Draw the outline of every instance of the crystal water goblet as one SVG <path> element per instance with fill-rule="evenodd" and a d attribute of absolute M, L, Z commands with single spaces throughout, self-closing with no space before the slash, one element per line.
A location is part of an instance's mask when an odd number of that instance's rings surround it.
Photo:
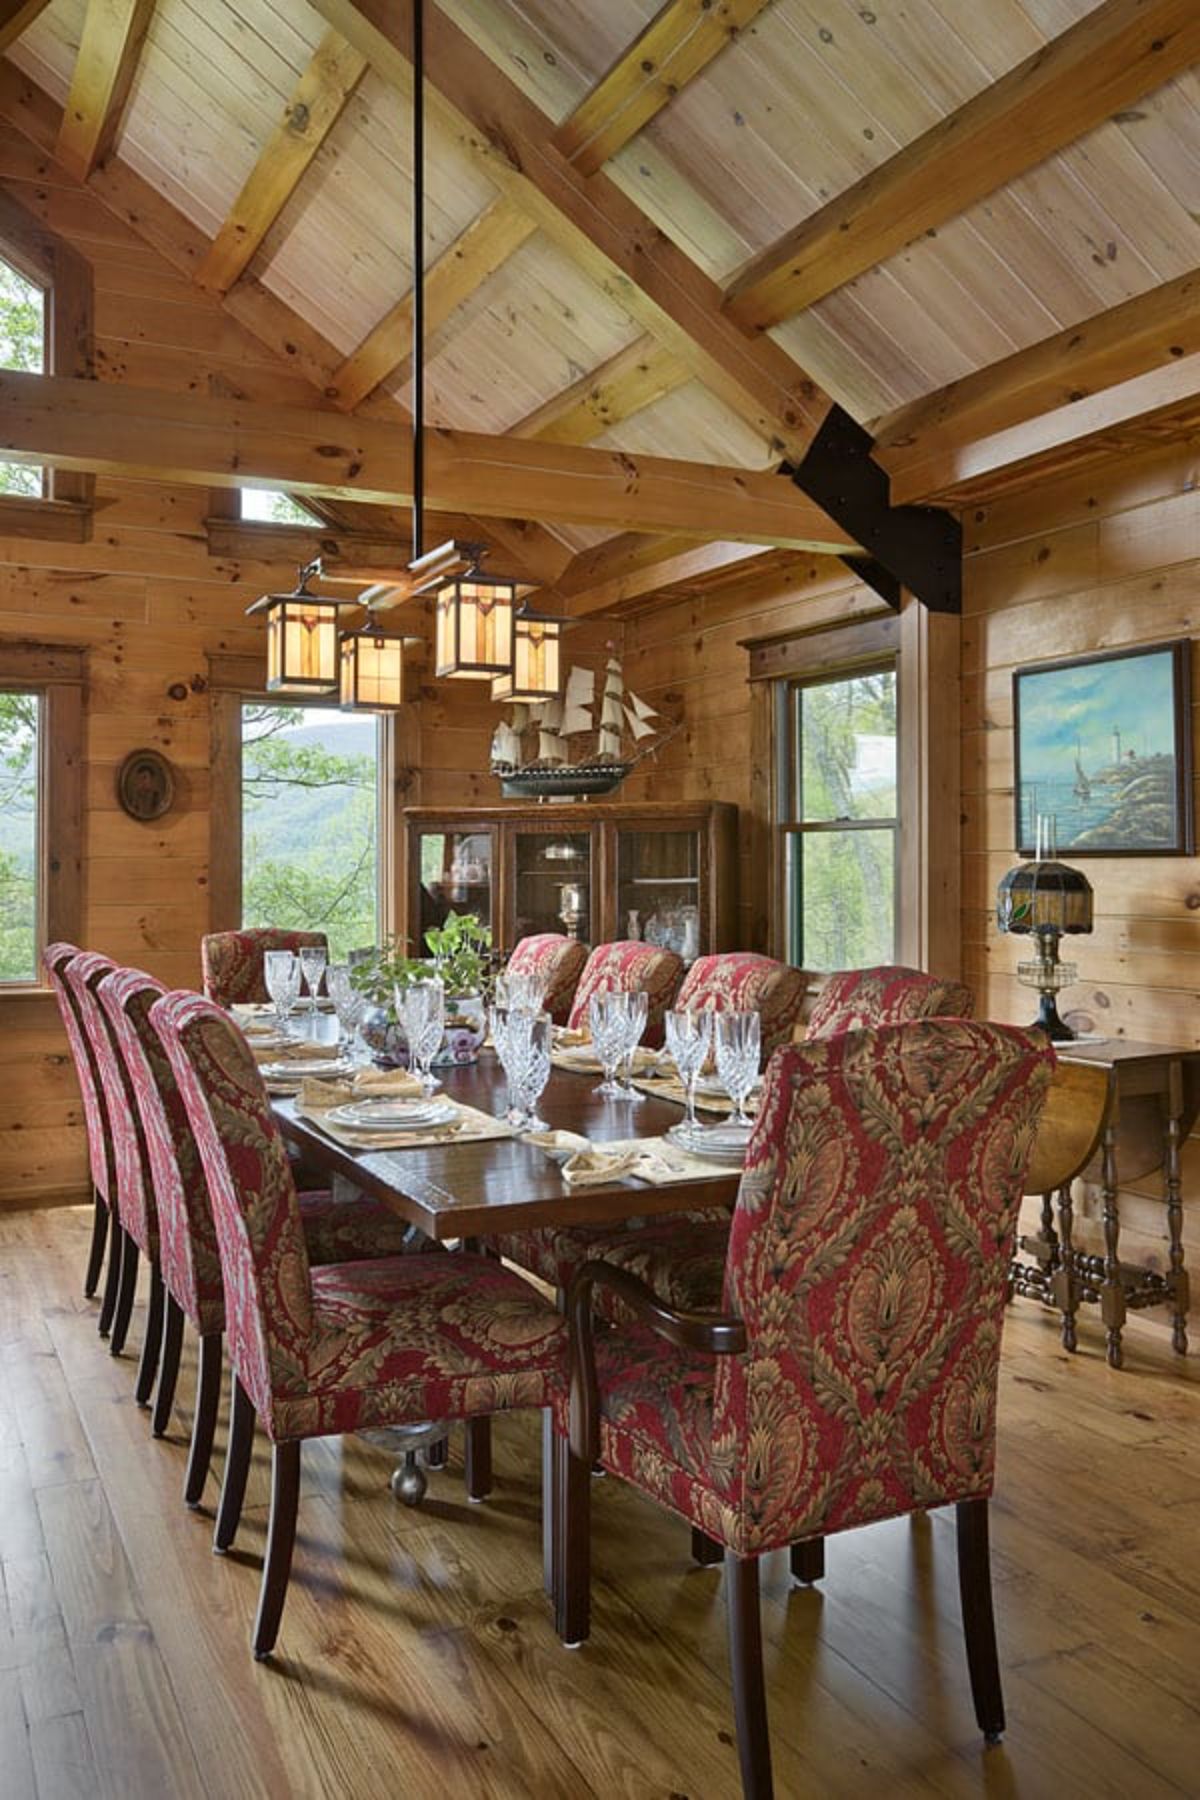
<path fill-rule="evenodd" d="M 672 1128 L 672 1132 L 685 1139 L 696 1134 L 700 1130 L 695 1110 L 695 1093 L 696 1081 L 710 1050 L 713 1015 L 708 1010 L 669 1010 L 665 1016 L 666 1044 L 686 1091 L 686 1114 L 680 1126 Z"/>
<path fill-rule="evenodd" d="M 319 946 L 303 946 L 298 953 L 300 968 L 309 997 L 307 1010 L 310 1014 L 315 1014 L 317 1007 L 317 996 L 320 983 L 328 961 L 327 950 Z"/>
<path fill-rule="evenodd" d="M 628 1015 L 625 995 L 621 993 L 595 994 L 588 1004 L 588 1020 L 593 1046 L 602 1068 L 603 1078 L 593 1093 L 606 1098 L 621 1098 L 624 1091 L 616 1079 L 616 1073 L 624 1052 Z"/>
<path fill-rule="evenodd" d="M 640 1101 L 642 1097 L 633 1086 L 634 1064 L 635 1056 L 645 1030 L 648 1013 L 648 997 L 644 990 L 624 994 L 625 1012 L 619 1082 L 622 1096 L 630 1101 Z"/>
<path fill-rule="evenodd" d="M 443 1041 L 445 1024 L 444 987 L 440 979 L 435 977 L 411 983 L 404 987 L 397 986 L 395 991 L 396 1009 L 409 1046 L 410 1058 L 420 1074 L 423 1091 L 428 1097 L 441 1085 L 432 1073 L 432 1061 Z"/>
<path fill-rule="evenodd" d="M 548 1082 L 551 1066 L 552 1024 L 548 1015 L 523 1012 L 518 1013 L 520 1040 L 518 1083 L 518 1105 L 524 1121 L 521 1129 L 525 1131 L 544 1131 L 549 1129 L 545 1120 L 538 1115 L 537 1106 Z"/>
<path fill-rule="evenodd" d="M 714 1019 L 715 1051 L 718 1077 L 735 1103 L 735 1110 L 730 1122 L 733 1126 L 750 1130 L 753 1122 L 745 1109 L 745 1102 L 758 1077 L 761 1045 L 761 1016 L 755 1011 L 718 1012 Z"/>
<path fill-rule="evenodd" d="M 277 1023 L 281 1031 L 286 1032 L 288 1013 L 298 991 L 299 969 L 296 957 L 292 952 L 284 950 L 267 950 L 264 955 L 264 981 L 268 994 L 276 1009 Z"/>

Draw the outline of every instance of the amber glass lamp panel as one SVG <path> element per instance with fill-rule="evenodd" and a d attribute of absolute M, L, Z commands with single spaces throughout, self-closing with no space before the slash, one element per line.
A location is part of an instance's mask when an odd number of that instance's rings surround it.
<path fill-rule="evenodd" d="M 346 635 L 342 640 L 340 702 L 342 709 L 385 712 L 398 709 L 404 701 L 404 646 L 401 638 L 365 632 Z"/>
<path fill-rule="evenodd" d="M 487 679 L 504 674 L 512 669 L 514 592 L 512 583 L 457 578 L 444 586 L 438 594 L 436 616 L 436 677 Z"/>
<path fill-rule="evenodd" d="M 519 614 L 514 623 L 513 656 L 513 673 L 510 696 L 514 699 L 534 701 L 558 695 L 561 686 L 560 635 L 560 621 L 523 618 Z"/>
<path fill-rule="evenodd" d="M 336 603 L 323 603 L 307 597 L 280 598 L 267 612 L 267 691 L 283 693 L 310 694 L 331 692 L 338 686 L 338 608 Z"/>

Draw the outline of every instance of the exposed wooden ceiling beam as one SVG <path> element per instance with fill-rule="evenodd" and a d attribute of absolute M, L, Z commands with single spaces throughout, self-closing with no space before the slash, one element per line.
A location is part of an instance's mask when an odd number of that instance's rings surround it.
<path fill-rule="evenodd" d="M 425 45 L 429 116 L 483 167 L 488 177 L 646 330 L 685 359 L 692 372 L 781 453 L 799 462 L 831 406 L 828 395 L 770 338 L 750 336 L 722 312 L 722 296 L 716 284 L 678 248 L 601 172 L 586 177 L 553 143 L 551 123 L 439 7 L 427 8 Z M 380 76 L 411 96 L 410 41 L 412 0 L 316 0 L 317 10 L 369 58 Z"/>
<path fill-rule="evenodd" d="M 5 371 L 0 372 L 0 455 L 61 467 L 183 484 L 283 487 L 295 493 L 392 503 L 411 497 L 412 438 L 389 421 L 353 417 L 337 420 L 328 411 L 194 397 L 181 412 L 178 394 L 136 387 Z M 723 538 L 854 555 L 858 546 L 790 481 L 768 473 L 431 428 L 426 437 L 427 494 L 430 508 L 488 516 L 556 519 L 611 528 L 709 538 L 718 519 Z"/>
<path fill-rule="evenodd" d="M 0 54 L 6 51 L 40 15 L 49 6 L 50 0 L 0 0 Z"/>
<path fill-rule="evenodd" d="M 117 138 L 156 0 L 89 0 L 56 150 L 57 160 L 77 179 L 85 182 L 94 167 L 108 156 Z"/>
<path fill-rule="evenodd" d="M 767 547 L 737 543 L 682 544 L 678 538 L 658 540 L 662 553 L 640 561 L 631 552 L 630 539 L 623 537 L 580 555 L 555 585 L 554 601 L 572 619 L 612 611 L 685 580 L 700 582 L 732 569 L 753 570 L 763 557 L 773 553 Z"/>
<path fill-rule="evenodd" d="M 583 173 L 592 174 L 627 143 L 732 41 L 763 9 L 770 0 L 669 0 L 553 135 L 557 146 Z"/>
<path fill-rule="evenodd" d="M 284 116 L 265 143 L 248 178 L 195 274 L 197 283 L 212 292 L 224 295 L 242 274 L 297 187 L 336 122 L 367 67 L 367 60 L 335 31 L 326 32 L 285 107 Z"/>
<path fill-rule="evenodd" d="M 964 505 L 1116 455 L 1190 436 L 1200 429 L 1200 354 L 1200 350 L 1158 369 L 975 441 L 942 448 L 933 444 L 925 458 L 906 464 L 891 477 L 895 503 L 935 500 L 945 504 Z"/>
<path fill-rule="evenodd" d="M 1074 25 L 797 226 L 750 263 L 728 288 L 727 311 L 743 327 L 761 332 L 809 306 L 1046 159 L 1200 59 L 1200 9 L 1195 0 L 1106 0 Z"/>
<path fill-rule="evenodd" d="M 899 409 L 874 424 L 877 458 L 893 473 L 925 458 L 932 449 L 946 450 L 1061 407 L 1200 350 L 1200 271 L 1192 271 L 1030 346 Z"/>
<path fill-rule="evenodd" d="M 425 277 L 425 325 L 428 336 L 537 230 L 536 223 L 504 196 L 491 203 L 428 268 Z M 387 378 L 393 375 L 402 383 L 411 368 L 411 347 L 413 296 L 411 289 L 382 319 L 335 372 L 331 396 L 342 410 L 354 409 Z"/>
<path fill-rule="evenodd" d="M 690 370 L 678 353 L 647 336 L 642 336 L 550 399 L 512 427 L 514 435 L 549 443 L 586 444 L 685 383 L 690 377 Z"/>

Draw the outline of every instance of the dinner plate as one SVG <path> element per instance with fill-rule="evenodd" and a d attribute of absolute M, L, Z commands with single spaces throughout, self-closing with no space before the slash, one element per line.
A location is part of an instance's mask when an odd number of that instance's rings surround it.
<path fill-rule="evenodd" d="M 332 1108 L 324 1116 L 329 1123 L 361 1131 L 418 1131 L 441 1128 L 458 1118 L 458 1110 L 452 1103 L 443 1100 L 429 1102 L 381 1099 L 352 1102 Z"/>
<path fill-rule="evenodd" d="M 306 1077 L 328 1079 L 352 1073 L 356 1065 L 345 1058 L 317 1059 L 306 1058 L 260 1064 L 260 1072 L 265 1079 L 276 1082 L 293 1080 L 298 1084 Z"/>
<path fill-rule="evenodd" d="M 750 1135 L 746 1129 L 733 1126 L 727 1122 L 713 1126 L 689 1127 L 684 1120 L 665 1134 L 671 1141 L 692 1155 L 731 1167 L 741 1167 L 744 1163 Z"/>

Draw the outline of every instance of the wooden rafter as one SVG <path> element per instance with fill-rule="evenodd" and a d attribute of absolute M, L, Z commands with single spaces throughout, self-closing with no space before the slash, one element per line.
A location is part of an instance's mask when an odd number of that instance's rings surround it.
<path fill-rule="evenodd" d="M 426 9 L 426 51 L 430 117 L 482 166 L 491 181 L 574 259 L 578 266 L 635 317 L 644 330 L 678 352 L 701 380 L 779 452 L 799 461 L 829 410 L 830 398 L 772 339 L 748 335 L 722 312 L 722 295 L 716 284 L 660 231 L 601 171 L 587 177 L 556 148 L 549 120 L 437 6 Z M 316 0 L 317 10 L 368 57 L 379 74 L 406 95 L 411 95 L 410 42 L 411 0 Z"/>
<path fill-rule="evenodd" d="M 694 78 L 763 10 L 770 0 L 669 0 L 555 133 L 555 145 L 584 173 L 592 174 L 627 143 Z"/>
<path fill-rule="evenodd" d="M 553 603 L 574 618 L 615 610 L 684 581 L 702 582 L 730 570 L 752 571 L 770 551 L 760 546 L 737 543 L 688 544 L 676 538 L 647 541 L 653 554 L 638 553 L 637 541 L 623 535 L 580 555 L 555 585 Z"/>
<path fill-rule="evenodd" d="M 1193 435 L 1200 429 L 1200 354 L 1199 350 L 1157 369 L 978 440 L 941 449 L 935 444 L 924 459 L 906 465 L 892 477 L 893 496 L 897 502 L 917 501 L 964 505 L 1118 455 Z"/>
<path fill-rule="evenodd" d="M 555 443 L 585 444 L 685 383 L 690 377 L 690 369 L 677 352 L 643 335 L 533 411 L 511 428 L 517 436 Z"/>
<path fill-rule="evenodd" d="M 932 449 L 946 450 L 1067 405 L 1200 350 L 1200 271 L 1192 271 L 1030 346 L 903 407 L 874 424 L 877 457 L 894 473 L 925 458 Z"/>
<path fill-rule="evenodd" d="M 286 105 L 284 116 L 265 143 L 246 182 L 196 272 L 196 281 L 211 292 L 223 295 L 238 280 L 287 203 L 336 122 L 367 67 L 367 61 L 335 31 L 327 31 Z"/>
<path fill-rule="evenodd" d="M 432 333 L 463 302 L 537 229 L 535 223 L 506 197 L 491 203 L 430 266 L 425 277 L 425 332 Z M 333 379 L 333 399 L 344 410 L 353 409 L 391 375 L 402 383 L 410 369 L 413 296 L 411 290 L 380 321 L 338 369 Z"/>
<path fill-rule="evenodd" d="M 761 332 L 809 306 L 1046 159 L 1200 59 L 1200 7 L 1192 0 L 1106 0 L 1074 25 L 797 226 L 751 262 L 729 287 L 727 311 L 743 327 Z"/>
<path fill-rule="evenodd" d="M 56 150 L 57 159 L 77 180 L 86 181 L 97 163 L 109 156 L 118 135 L 144 42 L 157 0 L 89 0 Z"/>
<path fill-rule="evenodd" d="M 260 485 L 340 498 L 396 503 L 412 496 L 412 443 L 391 422 L 357 417 L 340 421 L 324 410 L 192 397 L 182 416 L 177 395 L 152 389 L 0 371 L 0 453 L 11 458 L 134 478 L 214 486 Z M 487 516 L 559 519 L 611 528 L 709 538 L 716 519 L 725 538 L 853 555 L 858 545 L 790 482 L 773 474 L 431 428 L 424 442 L 430 507 Z"/>
<path fill-rule="evenodd" d="M 0 0 L 0 54 L 6 51 L 40 15 L 49 6 L 50 0 Z"/>

